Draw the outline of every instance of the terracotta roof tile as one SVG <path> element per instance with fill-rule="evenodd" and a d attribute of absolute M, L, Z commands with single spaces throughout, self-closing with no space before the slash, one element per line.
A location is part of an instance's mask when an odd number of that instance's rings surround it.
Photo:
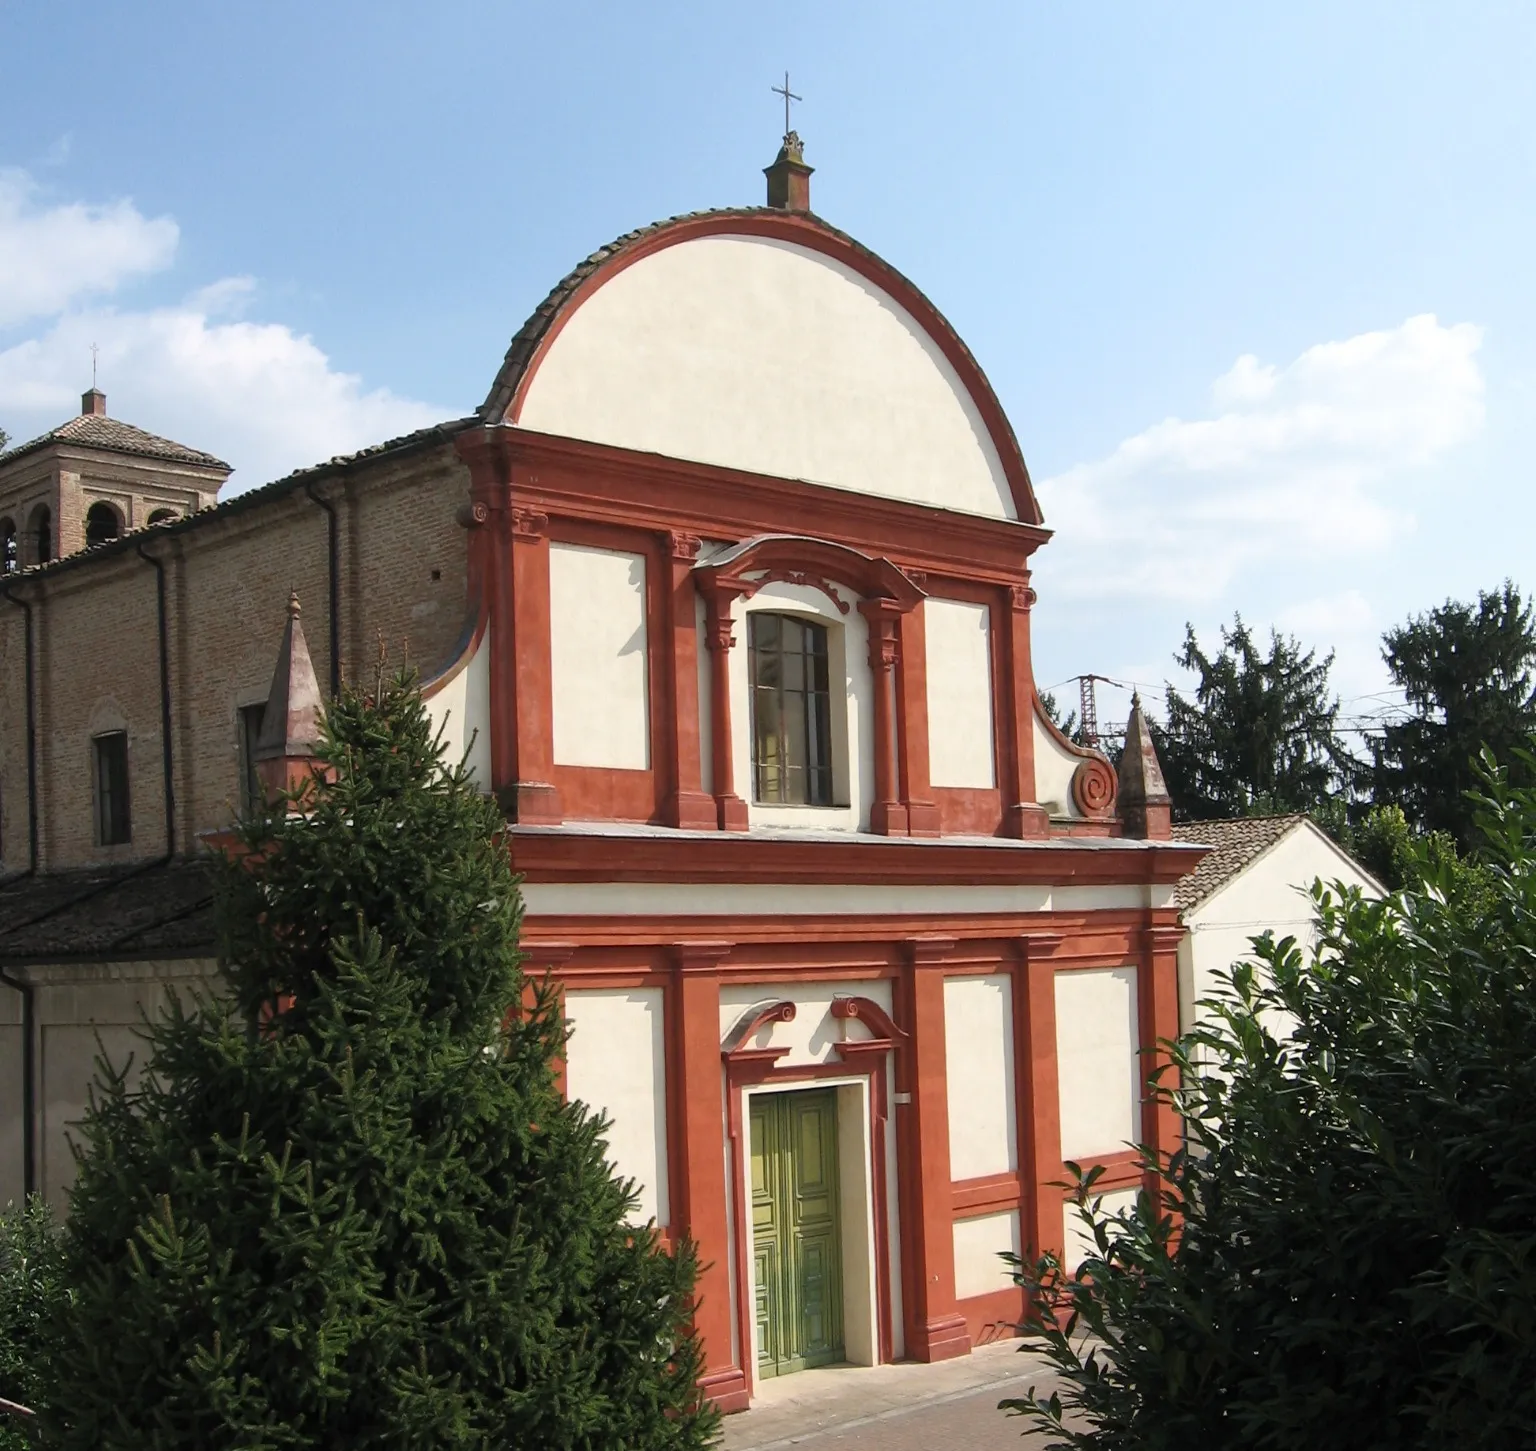
<path fill-rule="evenodd" d="M 187 464 L 230 472 L 231 466 L 214 456 L 147 432 L 132 425 L 100 415 L 80 414 L 52 430 L 0 455 L 0 465 L 54 443 L 70 443 L 78 446 Z"/>
<path fill-rule="evenodd" d="M 52 961 L 80 958 L 211 955 L 214 949 L 212 873 L 209 862 L 176 861 L 13 877 L 0 885 L 0 962 Z"/>
<path fill-rule="evenodd" d="M 1179 842 L 1208 845 L 1212 848 L 1194 871 L 1179 882 L 1174 901 L 1181 912 L 1187 911 L 1212 896 L 1264 852 L 1308 819 L 1303 813 L 1285 815 L 1176 823 L 1172 827 L 1173 839 Z"/>

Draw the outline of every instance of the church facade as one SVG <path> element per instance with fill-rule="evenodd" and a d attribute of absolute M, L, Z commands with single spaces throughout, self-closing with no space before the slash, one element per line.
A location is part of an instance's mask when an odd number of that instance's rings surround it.
<path fill-rule="evenodd" d="M 1144 1092 L 1157 1040 L 1178 1032 L 1178 884 L 1203 851 L 1172 840 L 1156 761 L 1135 720 L 1121 780 L 1104 756 L 1066 741 L 1041 709 L 1030 661 L 1031 556 L 1049 540 L 1017 441 L 980 367 L 930 301 L 893 268 L 809 210 L 809 171 L 792 134 L 769 172 L 769 205 L 678 217 L 618 239 L 563 280 L 519 332 L 479 412 L 203 509 L 141 522 L 50 562 L 20 554 L 0 585 L 0 858 L 0 1199 L 32 1186 L 59 1200 L 69 1181 L 67 1125 L 82 1110 L 96 1044 L 126 1057 L 140 1007 L 214 971 L 201 849 L 258 786 L 272 657 L 291 590 L 305 610 L 292 639 L 324 689 L 372 661 L 377 637 L 408 650 L 448 739 L 504 807 L 524 897 L 527 968 L 557 982 L 571 1029 L 565 1089 L 609 1115 L 611 1157 L 638 1186 L 637 1217 L 699 1242 L 706 1392 L 728 1409 L 745 1408 L 762 1379 L 827 1363 L 946 1359 L 1012 1327 L 1022 1306 L 999 1252 L 1074 1251 L 1059 1187 L 1066 1160 L 1103 1165 L 1110 1199 L 1136 1190 L 1135 1142 L 1173 1148 L 1177 1126 Z M 11 471 L 47 448 L 0 456 L 0 499 Z"/>

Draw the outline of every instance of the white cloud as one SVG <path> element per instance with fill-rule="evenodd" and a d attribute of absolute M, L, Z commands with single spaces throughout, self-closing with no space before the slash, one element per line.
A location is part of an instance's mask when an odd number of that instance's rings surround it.
<path fill-rule="evenodd" d="M 1476 358 L 1483 331 L 1472 324 L 1441 325 L 1433 315 L 1420 315 L 1397 327 L 1311 347 L 1282 369 L 1246 354 L 1212 385 L 1212 416 L 1190 420 L 1170 418 L 1126 440 L 1103 460 L 1077 466 L 1040 485 L 1043 508 L 1057 538 L 1040 556 L 1040 578 L 1062 597 L 1135 597 L 1188 603 L 1216 601 L 1246 571 L 1286 565 L 1299 557 L 1336 561 L 1380 550 L 1414 523 L 1397 485 L 1406 473 L 1432 463 L 1478 432 L 1483 420 L 1483 380 Z"/>
<path fill-rule="evenodd" d="M 168 217 L 146 218 L 127 199 L 95 206 L 76 203 L 45 207 L 39 203 L 39 188 L 24 171 L 0 169 L 0 328 L 58 313 L 85 296 L 113 291 L 123 280 L 169 267 L 180 239 L 177 224 Z"/>
<path fill-rule="evenodd" d="M 0 413 L 20 409 L 56 425 L 78 408 L 81 373 L 92 342 L 100 343 L 100 375 L 112 415 L 225 458 L 238 469 L 228 491 L 235 491 L 450 417 L 451 411 L 401 397 L 384 388 L 366 390 L 358 375 L 337 371 L 314 341 L 279 323 L 262 323 L 224 316 L 232 302 L 248 301 L 251 288 L 246 279 L 227 279 L 177 305 L 146 311 L 90 310 L 61 317 L 46 334 L 0 352 Z"/>
<path fill-rule="evenodd" d="M 249 319 L 260 294 L 253 278 L 227 277 L 199 288 L 179 303 L 137 310 L 87 300 L 138 273 L 170 265 L 177 242 L 176 223 L 166 218 L 148 222 L 127 202 L 104 208 L 70 205 L 40 210 L 33 184 L 20 172 L 0 172 L 0 321 L 49 317 L 46 327 L 0 351 L 0 419 L 17 442 L 62 422 L 78 408 L 94 343 L 100 345 L 100 379 L 113 416 L 225 458 L 238 470 L 227 491 L 233 492 L 452 416 L 454 410 L 402 397 L 385 388 L 367 388 L 357 374 L 339 371 L 315 340 L 281 323 Z"/>

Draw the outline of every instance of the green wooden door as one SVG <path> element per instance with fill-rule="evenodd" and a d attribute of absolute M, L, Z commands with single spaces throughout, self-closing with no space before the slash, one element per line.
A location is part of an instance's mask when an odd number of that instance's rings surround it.
<path fill-rule="evenodd" d="M 750 1120 L 753 1247 L 759 1376 L 766 1377 L 839 1361 L 844 1355 L 837 1136 L 836 1090 L 821 1090 L 751 1096 Z"/>

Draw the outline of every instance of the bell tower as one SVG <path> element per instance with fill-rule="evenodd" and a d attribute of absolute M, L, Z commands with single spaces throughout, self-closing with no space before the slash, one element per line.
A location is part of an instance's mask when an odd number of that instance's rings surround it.
<path fill-rule="evenodd" d="M 82 395 L 80 414 L 55 429 L 0 455 L 0 570 L 10 574 L 115 539 L 124 533 L 175 519 L 211 506 L 232 469 L 220 459 L 109 417 L 106 395 L 94 385 Z"/>

